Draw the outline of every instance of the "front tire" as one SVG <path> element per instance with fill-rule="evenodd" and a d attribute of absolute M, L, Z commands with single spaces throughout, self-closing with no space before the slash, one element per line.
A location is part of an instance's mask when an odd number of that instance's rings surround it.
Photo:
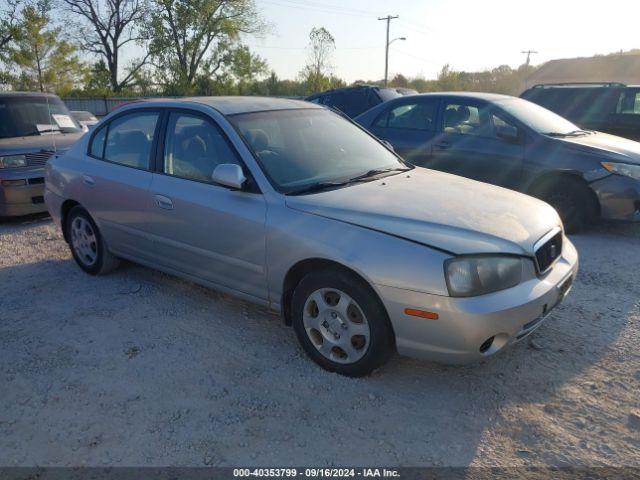
<path fill-rule="evenodd" d="M 329 371 L 352 377 L 359 377 L 367 375 L 388 361 L 395 349 L 394 334 L 385 309 L 375 292 L 357 276 L 338 269 L 327 269 L 307 274 L 294 290 L 292 302 L 292 317 L 294 330 L 301 345 L 309 357 L 320 366 Z"/>
<path fill-rule="evenodd" d="M 593 220 L 596 215 L 596 207 L 589 190 L 587 186 L 575 180 L 568 179 L 554 182 L 542 190 L 537 196 L 548 203 L 556 209 L 564 225 L 566 233 L 577 233 L 585 229 Z"/>
<path fill-rule="evenodd" d="M 73 257 L 79 267 L 87 273 L 93 275 L 101 275 L 106 274 L 115 269 L 119 264 L 119 259 L 109 252 L 102 236 L 96 224 L 86 210 L 79 206 L 74 206 L 67 216 L 65 224 L 66 234 Z"/>

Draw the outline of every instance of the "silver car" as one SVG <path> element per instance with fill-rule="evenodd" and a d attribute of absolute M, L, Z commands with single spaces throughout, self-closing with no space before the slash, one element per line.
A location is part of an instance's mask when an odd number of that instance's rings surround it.
<path fill-rule="evenodd" d="M 578 268 L 578 252 L 566 237 L 556 211 L 544 202 L 502 188 L 406 164 L 382 143 L 340 115 L 307 102 L 266 98 L 219 97 L 151 101 L 127 105 L 110 114 L 64 155 L 48 162 L 45 199 L 51 215 L 60 224 L 77 264 L 89 274 L 105 274 L 125 258 L 267 306 L 281 313 L 284 322 L 292 326 L 305 352 L 323 368 L 351 376 L 365 375 L 385 362 L 394 352 L 449 363 L 468 363 L 490 357 L 534 331 L 569 291 Z"/>

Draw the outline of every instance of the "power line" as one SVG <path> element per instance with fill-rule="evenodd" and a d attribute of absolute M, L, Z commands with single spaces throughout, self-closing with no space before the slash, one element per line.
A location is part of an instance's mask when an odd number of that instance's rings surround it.
<path fill-rule="evenodd" d="M 311 0 L 278 0 L 283 2 L 288 3 L 298 4 L 304 6 L 319 7 L 328 10 L 335 10 L 340 12 L 344 12 L 354 14 L 360 14 L 364 16 L 371 16 L 370 12 L 365 10 L 355 9 L 348 7 L 341 6 L 324 2 L 320 2 Z"/>
<path fill-rule="evenodd" d="M 272 0 L 263 0 L 261 1 L 269 4 L 287 8 L 291 8 L 303 10 L 307 11 L 311 10 L 312 11 L 330 14 L 341 15 L 353 17 L 366 18 L 371 18 L 371 15 L 368 15 L 343 11 L 328 9 L 322 7 L 318 7 L 310 5 L 294 4 L 280 3 L 288 0 L 278 0 L 277 2 Z"/>

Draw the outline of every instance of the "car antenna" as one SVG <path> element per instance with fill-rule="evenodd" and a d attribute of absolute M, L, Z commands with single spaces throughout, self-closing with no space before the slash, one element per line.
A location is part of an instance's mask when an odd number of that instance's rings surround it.
<path fill-rule="evenodd" d="M 48 113 L 48 120 L 49 122 L 53 121 L 49 100 L 48 92 L 45 92 L 45 95 Z M 54 155 L 57 151 L 55 137 L 53 134 L 49 136 L 51 136 L 53 149 Z"/>

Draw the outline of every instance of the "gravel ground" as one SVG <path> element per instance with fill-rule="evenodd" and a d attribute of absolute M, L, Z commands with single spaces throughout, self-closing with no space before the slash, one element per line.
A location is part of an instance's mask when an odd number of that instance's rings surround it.
<path fill-rule="evenodd" d="M 127 264 L 109 276 L 94 278 L 83 273 L 75 265 L 57 228 L 46 217 L 0 223 L 0 465 L 80 466 L 305 465 L 521 466 L 525 465 L 640 466 L 640 225 L 603 225 L 573 239 L 581 254 L 581 270 L 571 296 L 531 338 L 491 360 L 474 366 L 450 367 L 398 357 L 366 379 L 349 379 L 320 370 L 304 356 L 291 331 L 276 316 L 259 307 L 146 268 Z"/>

